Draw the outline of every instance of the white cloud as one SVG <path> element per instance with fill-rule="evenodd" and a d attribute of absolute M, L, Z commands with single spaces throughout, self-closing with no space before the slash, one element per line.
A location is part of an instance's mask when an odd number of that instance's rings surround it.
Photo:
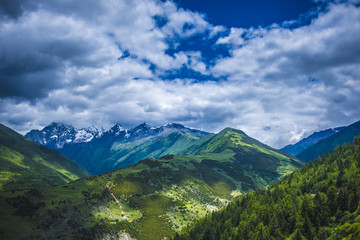
<path fill-rule="evenodd" d="M 261 126 L 267 124 L 252 120 L 245 124 L 244 129 L 248 128 L 250 133 L 268 138 L 264 140 L 279 147 L 284 143 L 286 139 L 298 139 L 293 136 L 301 135 L 304 129 L 310 129 L 317 130 L 322 128 L 351 123 L 345 119 L 358 120 L 359 114 L 360 93 L 358 87 L 354 88 L 355 83 L 359 85 L 360 53 L 360 34 L 360 13 L 359 8 L 349 5 L 341 5 L 331 5 L 328 11 L 319 15 L 310 25 L 291 30 L 278 27 L 255 29 L 250 29 L 249 37 L 243 46 L 232 49 L 230 57 L 219 59 L 216 64 L 211 70 L 215 76 L 227 76 L 230 81 L 242 85 L 246 84 L 245 88 L 252 88 L 250 82 L 254 82 L 254 99 L 264 99 L 258 103 L 264 110 L 264 116 L 272 130 L 280 128 L 279 136 L 268 134 L 261 130 Z M 218 44 L 231 41 L 233 34 L 224 39 L 219 39 Z M 256 117 L 262 115 L 261 108 L 252 110 Z M 248 119 L 251 114 L 241 118 L 241 120 Z M 261 94 L 264 89 L 268 90 Z"/>
<path fill-rule="evenodd" d="M 223 26 L 214 26 L 212 29 L 211 33 L 210 33 L 209 37 L 212 38 L 216 36 L 220 33 L 226 32 L 227 30 L 227 28 Z"/>
<path fill-rule="evenodd" d="M 244 39 L 242 38 L 242 34 L 245 33 L 245 29 L 237 28 L 231 28 L 230 33 L 228 36 L 219 38 L 216 43 L 219 44 L 232 44 L 236 46 L 239 46 L 245 43 Z"/>

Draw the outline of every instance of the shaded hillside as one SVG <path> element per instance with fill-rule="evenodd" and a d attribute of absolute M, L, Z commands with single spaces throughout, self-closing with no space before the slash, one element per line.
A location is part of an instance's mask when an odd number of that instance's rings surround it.
<path fill-rule="evenodd" d="M 258 190 L 241 197 L 222 210 L 214 213 L 202 219 L 192 226 L 184 230 L 180 235 L 176 235 L 174 239 L 194 240 L 201 239 L 320 239 L 360 239 L 360 138 L 355 138 L 352 145 L 348 144 L 336 148 L 333 152 L 307 164 L 301 169 L 288 176 L 266 191 Z"/>
<path fill-rule="evenodd" d="M 336 147 L 345 143 L 351 143 L 354 137 L 360 135 L 360 121 L 357 122 L 346 127 L 341 131 L 327 138 L 322 140 L 308 148 L 296 156 L 297 157 L 304 162 L 306 162 L 311 161 L 324 154 L 331 152 Z"/>
<path fill-rule="evenodd" d="M 4 192 L 0 194 L 0 225 L 2 230 L 0 238 L 10 238 L 17 239 L 26 238 L 97 239 L 126 233 L 139 240 L 146 239 L 153 240 L 172 236 L 189 224 L 215 210 L 222 208 L 237 196 L 259 187 L 266 188 L 302 165 L 297 159 L 293 159 L 259 145 L 257 141 L 249 139 L 241 132 L 231 129 L 227 129 L 222 132 L 205 147 L 206 151 L 195 155 L 166 155 L 159 159 L 145 159 L 130 167 L 120 169 L 98 176 L 94 176 L 79 180 L 62 187 L 52 187 L 13 192 Z M 17 231 L 20 227 L 24 231 Z"/>
<path fill-rule="evenodd" d="M 83 177 L 88 176 L 87 172 L 74 162 L 54 150 L 49 149 L 26 138 L 1 124 L 0 125 L 0 190 L 22 189 L 36 186 L 59 185 L 67 183 Z"/>
<path fill-rule="evenodd" d="M 315 144 L 321 140 L 325 139 L 344 129 L 345 127 L 337 127 L 339 128 L 334 128 L 323 130 L 324 131 L 315 132 L 309 136 L 294 144 L 285 146 L 285 147 L 281 149 L 290 153 L 295 156 L 296 155 Z"/>

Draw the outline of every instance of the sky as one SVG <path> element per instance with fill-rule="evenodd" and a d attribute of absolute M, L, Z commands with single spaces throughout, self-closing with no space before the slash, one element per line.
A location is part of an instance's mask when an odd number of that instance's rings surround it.
<path fill-rule="evenodd" d="M 347 125 L 360 120 L 360 0 L 308 0 L 204 1 L 176 0 L 172 1 L 148 0 L 90 0 L 86 1 L 54 0 L 1 0 L 0 5 L 0 122 L 23 134 L 32 129 L 40 129 L 54 121 L 67 123 L 79 128 L 93 126 L 108 128 L 118 122 L 128 129 L 144 122 L 157 126 L 170 122 L 178 122 L 186 126 L 216 133 L 227 127 L 241 129 L 251 136 L 273 147 L 278 148 L 297 141 L 313 132 L 328 128 Z"/>

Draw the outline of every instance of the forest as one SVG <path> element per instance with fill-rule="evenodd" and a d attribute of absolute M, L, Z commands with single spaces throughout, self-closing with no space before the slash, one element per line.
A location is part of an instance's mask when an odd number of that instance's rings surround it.
<path fill-rule="evenodd" d="M 292 173 L 268 189 L 258 189 L 240 197 L 223 209 L 208 215 L 174 236 L 173 240 L 222 239 L 289 239 L 293 240 L 310 239 L 360 239 L 360 210 L 359 206 L 360 194 L 360 137 L 355 137 L 352 144 L 345 144 L 338 147 L 332 152 L 322 156 L 307 164 L 299 170 Z"/>

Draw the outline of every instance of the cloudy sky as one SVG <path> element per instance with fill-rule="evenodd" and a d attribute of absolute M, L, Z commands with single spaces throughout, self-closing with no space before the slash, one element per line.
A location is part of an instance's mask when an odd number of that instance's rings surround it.
<path fill-rule="evenodd" d="M 282 0 L 204 1 L 177 0 L 171 1 L 149 0 L 92 0 L 82 1 L 60 0 L 1 0 L 0 5 L 0 122 L 22 133 L 35 128 L 41 128 L 53 121 L 64 122 L 79 127 L 93 125 L 107 128 L 118 122 L 128 129 L 144 121 L 156 126 L 171 122 L 178 122 L 188 126 L 216 133 L 226 127 L 234 127 L 244 131 L 249 135 L 274 147 L 280 147 L 298 140 L 317 130 L 351 124 L 360 119 L 360 0 L 341 1 L 309 0 L 286 1 Z"/>

